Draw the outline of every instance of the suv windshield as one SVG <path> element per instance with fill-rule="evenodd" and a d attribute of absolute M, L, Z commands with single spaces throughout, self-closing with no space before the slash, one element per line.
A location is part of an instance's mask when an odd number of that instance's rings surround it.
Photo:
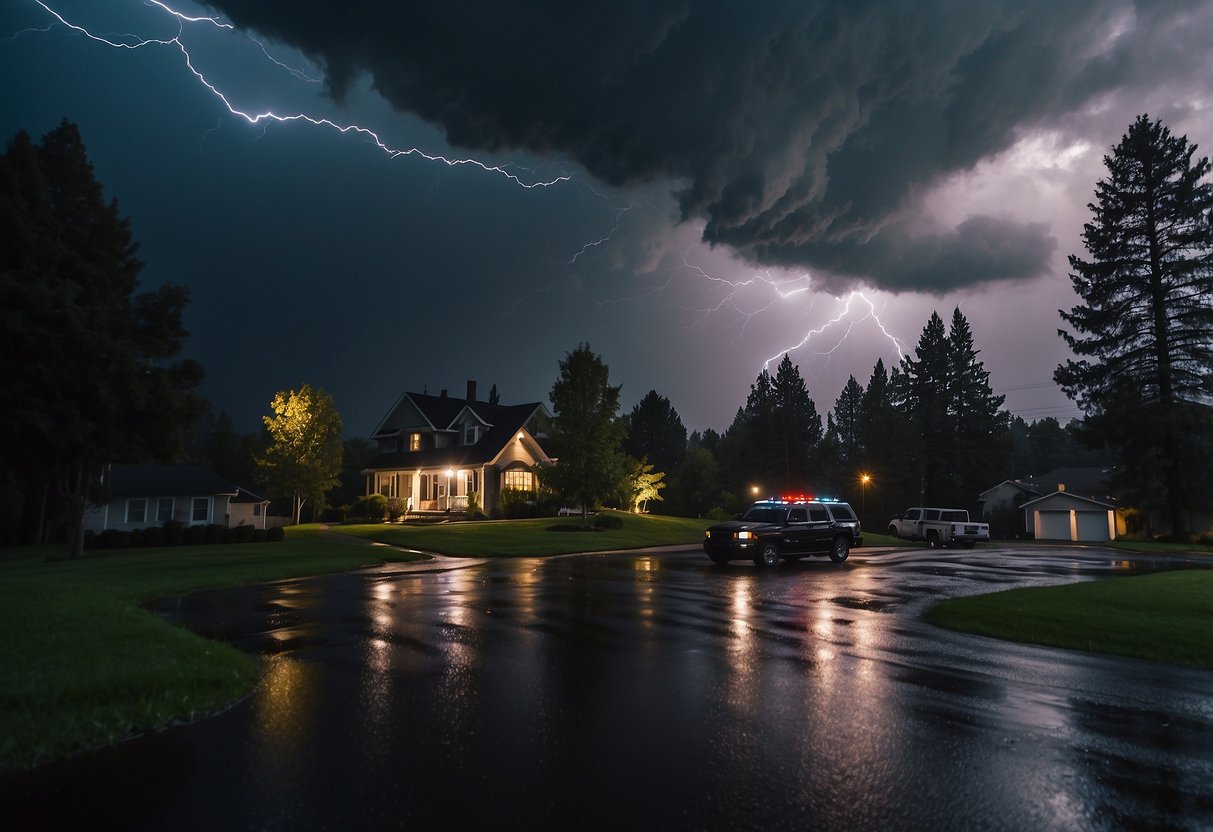
<path fill-rule="evenodd" d="M 783 520 L 785 509 L 754 506 L 749 509 L 745 514 L 742 519 L 746 521 L 757 522 L 777 523 Z"/>

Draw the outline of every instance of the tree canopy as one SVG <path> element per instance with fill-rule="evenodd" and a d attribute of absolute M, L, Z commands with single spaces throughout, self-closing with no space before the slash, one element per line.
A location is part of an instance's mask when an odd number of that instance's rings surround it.
<path fill-rule="evenodd" d="M 65 120 L 36 145 L 24 131 L 13 137 L 0 161 L 0 374 L 4 379 L 0 401 L 0 430 L 10 447 L 0 464 L 7 538 L 39 540 L 56 506 L 66 511 L 73 555 L 81 554 L 84 510 L 98 492 L 105 465 L 157 459 L 170 462 L 201 405 L 195 390 L 203 375 L 198 363 L 178 357 L 187 334 L 182 322 L 189 291 L 173 284 L 139 293 L 140 262 L 127 219 L 120 215 L 116 200 L 106 201 L 76 125 Z"/>
<path fill-rule="evenodd" d="M 1057 330 L 1079 359 L 1067 361 L 1056 369 L 1054 379 L 1087 414 L 1089 440 L 1107 442 L 1120 450 L 1125 464 L 1122 482 L 1148 504 L 1151 494 L 1163 494 L 1173 535 L 1185 536 L 1194 476 L 1206 478 L 1210 459 L 1193 461 L 1208 445 L 1186 441 L 1208 429 L 1213 389 L 1213 186 L 1206 178 L 1211 167 L 1208 157 L 1193 159 L 1197 147 L 1184 136 L 1174 137 L 1166 126 L 1142 114 L 1104 160 L 1109 176 L 1097 183 L 1091 221 L 1084 226 L 1083 240 L 1090 259 L 1070 256 L 1071 281 L 1082 302 L 1060 316 L 1075 331 Z"/>
<path fill-rule="evenodd" d="M 263 417 L 271 442 L 257 462 L 264 472 L 272 495 L 292 498 L 294 523 L 299 523 L 303 504 L 310 499 L 319 503 L 327 492 L 339 483 L 343 460 L 342 423 L 331 396 L 320 389 L 305 383 L 298 392 L 292 390 L 278 392 L 271 403 L 272 415 Z"/>
<path fill-rule="evenodd" d="M 552 438 L 558 462 L 545 477 L 546 483 L 561 495 L 578 503 L 585 512 L 605 498 L 618 493 L 627 473 L 621 447 L 627 429 L 622 419 L 617 419 L 621 387 L 609 384 L 609 368 L 587 343 L 582 343 L 559 362 L 560 373 L 551 390 L 550 397 L 553 405 Z"/>

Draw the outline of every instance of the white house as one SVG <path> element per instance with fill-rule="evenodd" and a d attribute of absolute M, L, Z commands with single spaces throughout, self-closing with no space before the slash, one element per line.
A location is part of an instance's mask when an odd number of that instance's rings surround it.
<path fill-rule="evenodd" d="M 242 490 L 206 468 L 197 466 L 144 464 L 140 465 L 112 465 L 103 474 L 103 483 L 107 496 L 104 502 L 91 506 L 86 510 L 84 528 L 98 533 L 107 529 L 130 530 L 162 525 L 170 519 L 186 525 L 237 525 L 232 516 L 232 501 L 240 495 Z M 260 505 L 263 515 L 267 503 L 249 493 L 250 505 Z"/>
<path fill-rule="evenodd" d="M 371 435 L 380 452 L 364 470 L 367 492 L 405 500 L 411 512 L 441 512 L 466 510 L 470 494 L 477 494 L 482 510 L 490 514 L 500 507 L 501 493 L 506 489 L 535 493 L 538 485 L 532 467 L 554 463 L 541 444 L 544 423 L 552 416 L 541 402 L 509 406 L 477 401 L 475 381 L 468 381 L 466 399 L 452 398 L 443 389 L 438 396 L 405 391 Z"/>

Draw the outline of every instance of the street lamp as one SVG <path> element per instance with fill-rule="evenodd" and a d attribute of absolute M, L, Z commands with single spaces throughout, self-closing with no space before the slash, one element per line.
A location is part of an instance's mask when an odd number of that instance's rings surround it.
<path fill-rule="evenodd" d="M 871 478 L 870 474 L 865 473 L 860 476 L 861 490 L 861 518 L 866 518 L 866 485 L 870 482 Z"/>
<path fill-rule="evenodd" d="M 756 485 L 752 485 L 752 493 L 756 498 L 760 492 L 760 486 Z"/>

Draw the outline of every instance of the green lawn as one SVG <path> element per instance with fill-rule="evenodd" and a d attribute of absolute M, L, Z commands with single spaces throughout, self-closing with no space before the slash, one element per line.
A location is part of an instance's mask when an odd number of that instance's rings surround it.
<path fill-rule="evenodd" d="M 1140 576 L 1118 577 L 1054 587 L 1015 589 L 997 593 L 947 600 L 927 610 L 925 620 L 947 628 L 1023 642 L 1187 664 L 1213 669 L 1213 570 L 1184 570 Z"/>
<path fill-rule="evenodd" d="M 334 531 L 366 538 L 400 547 L 456 556 L 489 556 L 524 557 L 684 544 L 701 544 L 704 531 L 713 521 L 619 512 L 605 512 L 622 520 L 623 528 L 600 531 L 550 531 L 555 524 L 580 524 L 580 517 L 419 525 L 395 525 L 375 524 L 334 527 Z"/>
<path fill-rule="evenodd" d="M 307 527 L 288 530 L 286 541 L 275 543 L 97 551 L 78 561 L 62 559 L 63 547 L 31 547 L 0 551 L 0 717 L 0 771 L 21 768 L 214 711 L 248 694 L 260 676 L 256 658 L 170 625 L 140 606 L 142 601 L 192 590 L 347 570 L 409 555 L 329 540 L 322 530 Z"/>

